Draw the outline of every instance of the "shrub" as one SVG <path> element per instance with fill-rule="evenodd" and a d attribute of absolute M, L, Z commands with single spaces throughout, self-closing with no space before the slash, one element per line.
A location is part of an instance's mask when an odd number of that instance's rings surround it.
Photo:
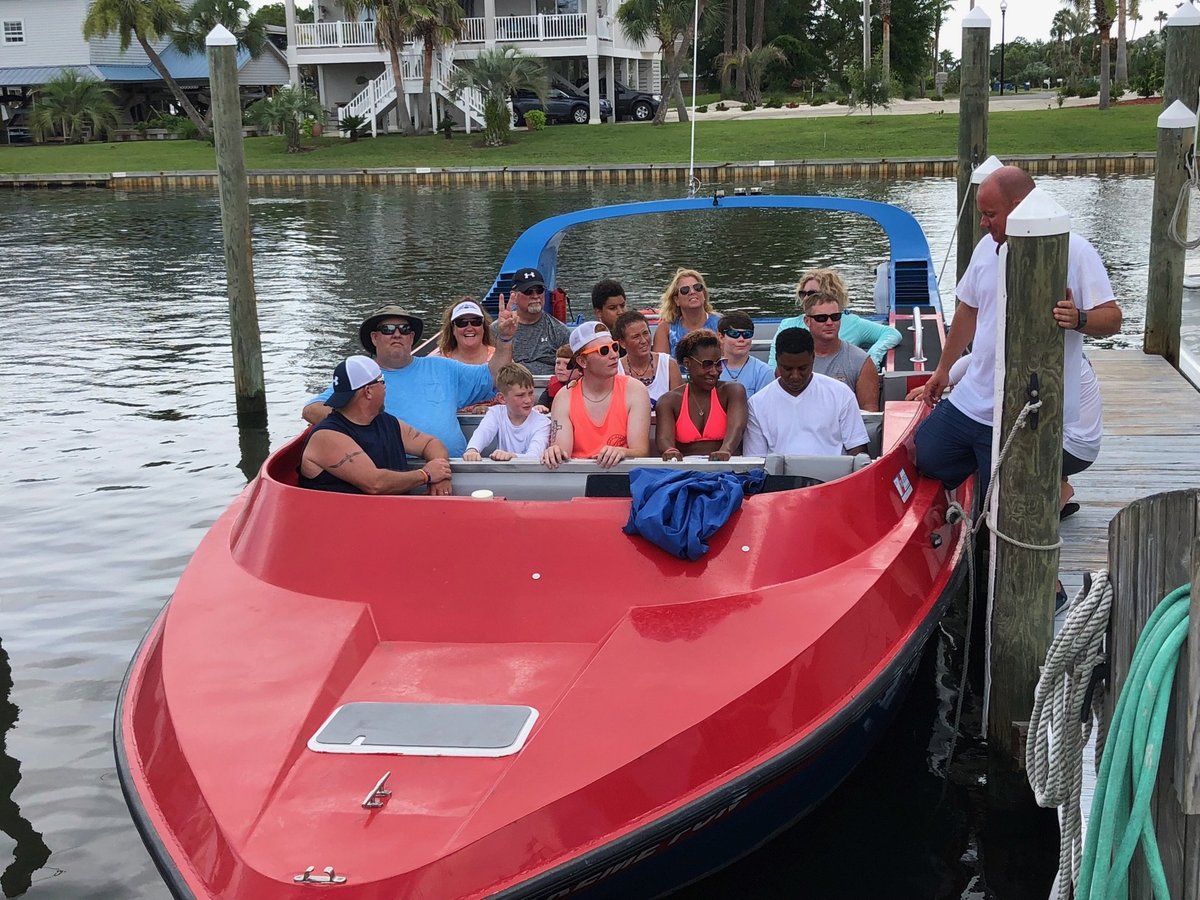
<path fill-rule="evenodd" d="M 833 102 L 838 105 L 848 106 L 850 102 L 849 97 L 843 94 L 839 94 L 833 98 Z"/>
<path fill-rule="evenodd" d="M 789 109 L 793 109 L 798 108 L 799 104 L 797 101 L 789 101 L 784 105 Z"/>
<path fill-rule="evenodd" d="M 815 94 L 810 100 L 810 106 L 820 106 L 824 105 L 828 102 L 828 98 L 823 94 Z"/>
<path fill-rule="evenodd" d="M 341 117 L 338 127 L 340 131 L 346 133 L 349 137 L 350 141 L 354 142 L 358 140 L 360 130 L 369 124 L 369 120 L 366 116 L 355 114 L 348 114 Z"/>
<path fill-rule="evenodd" d="M 763 103 L 764 108 L 777 109 L 782 108 L 783 104 L 783 99 L 781 95 L 777 94 L 772 94 Z"/>
<path fill-rule="evenodd" d="M 936 102 L 945 102 L 945 96 L 943 95 L 934 93 L 934 94 L 929 95 L 927 99 Z"/>
<path fill-rule="evenodd" d="M 531 130 L 540 131 L 546 127 L 547 119 L 545 112 L 541 110 L 530 110 L 524 114 L 524 120 L 527 128 Z"/>
<path fill-rule="evenodd" d="M 1097 96 L 1099 92 L 1099 85 L 1097 80 L 1093 78 L 1088 78 L 1081 82 L 1079 89 L 1078 96 L 1082 98 L 1089 98 Z"/>
<path fill-rule="evenodd" d="M 698 113 L 705 113 L 709 110 L 707 105 L 701 105 L 696 107 L 695 111 Z"/>
<path fill-rule="evenodd" d="M 178 136 L 182 139 L 189 140 L 194 140 L 199 138 L 199 129 L 196 124 L 186 117 L 182 117 L 173 129 Z"/>
<path fill-rule="evenodd" d="M 720 102 L 715 105 L 715 111 L 725 111 L 729 108 L 724 102 Z"/>
<path fill-rule="evenodd" d="M 746 103 L 741 106 L 742 111 L 752 111 L 756 108 L 754 104 L 750 103 Z"/>

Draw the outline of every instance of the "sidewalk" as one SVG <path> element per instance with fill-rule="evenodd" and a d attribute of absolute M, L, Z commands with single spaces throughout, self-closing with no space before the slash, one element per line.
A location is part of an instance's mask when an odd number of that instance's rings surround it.
<path fill-rule="evenodd" d="M 708 106 L 708 112 L 695 114 L 698 121 L 716 120 L 767 119 L 799 117 L 866 116 L 870 114 L 865 107 L 850 111 L 846 106 L 830 103 L 815 107 L 802 104 L 794 109 L 771 109 L 760 107 L 750 111 L 743 111 L 738 101 L 724 101 L 730 108 L 724 111 L 717 111 L 714 104 Z M 1057 108 L 1057 94 L 1052 91 L 1037 91 L 1003 96 L 994 95 L 990 98 L 989 111 L 993 112 Z M 909 115 L 939 113 L 957 114 L 960 110 L 957 97 L 941 101 L 922 99 L 893 101 L 888 109 L 876 107 L 873 115 Z M 1070 97 L 1065 99 L 1063 107 L 1097 106 L 1097 98 Z M 672 106 L 666 116 L 666 122 L 677 122 L 679 117 Z"/>

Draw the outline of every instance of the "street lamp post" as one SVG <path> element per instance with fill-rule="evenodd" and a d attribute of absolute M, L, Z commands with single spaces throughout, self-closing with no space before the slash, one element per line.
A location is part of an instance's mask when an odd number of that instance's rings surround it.
<path fill-rule="evenodd" d="M 1006 0 L 1000 0 L 1000 8 L 1002 20 L 1001 38 L 1000 77 L 1000 88 L 999 93 L 1003 97 L 1005 86 L 1005 17 L 1007 8 L 1007 4 Z"/>

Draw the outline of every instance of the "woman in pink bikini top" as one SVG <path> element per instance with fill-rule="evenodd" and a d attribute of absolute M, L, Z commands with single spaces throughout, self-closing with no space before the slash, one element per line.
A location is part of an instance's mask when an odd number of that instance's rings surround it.
<path fill-rule="evenodd" d="M 685 335 L 675 349 L 680 369 L 688 376 L 689 382 L 661 396 L 656 407 L 656 441 L 658 450 L 664 460 L 681 459 L 685 456 L 705 455 L 711 460 L 726 460 L 740 452 L 748 414 L 747 399 L 744 387 L 738 382 L 720 382 L 722 366 L 719 338 L 714 332 L 703 329 Z"/>

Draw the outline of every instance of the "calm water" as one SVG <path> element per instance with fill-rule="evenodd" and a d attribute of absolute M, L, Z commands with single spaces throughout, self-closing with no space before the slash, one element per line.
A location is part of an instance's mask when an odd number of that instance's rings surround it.
<path fill-rule="evenodd" d="M 0 372 L 4 372 L 0 522 L 0 862 L 3 895 L 42 898 L 159 898 L 166 894 L 128 817 L 115 776 L 111 742 L 112 708 L 129 658 L 207 527 L 245 484 L 234 412 L 218 208 L 210 194 L 72 191 L 0 194 Z M 663 187 L 548 190 L 339 189 L 258 195 L 253 228 L 273 447 L 297 433 L 302 401 L 325 384 L 336 359 L 355 349 L 354 332 L 364 313 L 387 301 L 436 316 L 451 296 L 484 292 L 519 229 L 549 214 L 595 204 L 670 195 Z M 879 235 L 863 237 L 849 220 L 746 213 L 733 223 L 712 215 L 573 232 L 561 254 L 566 286 L 580 312 L 592 281 L 610 274 L 623 279 L 635 304 L 649 306 L 677 264 L 706 271 L 717 307 L 788 313 L 795 274 L 812 264 L 849 264 L 855 294 L 869 298 L 870 269 L 884 254 Z M 904 875 L 902 896 L 977 896 L 967 859 L 975 853 L 969 826 L 949 828 L 944 817 L 945 704 L 939 666 L 930 662 L 910 709 L 876 768 L 856 777 L 866 812 L 880 829 L 848 828 L 845 853 L 871 852 L 892 836 L 882 869 Z M 1043 179 L 1076 218 L 1076 228 L 1098 242 L 1120 298 L 1144 296 L 1150 181 L 1139 179 Z M 793 836 L 739 872 L 695 889 L 696 896 L 735 896 L 734 876 L 763 895 L 795 896 L 796 881 L 840 851 Z M 938 267 L 947 248 L 955 206 L 951 182 L 926 181 L 825 184 L 819 189 L 897 203 L 912 210 L 927 230 Z M 822 888 L 820 896 L 864 896 L 866 867 L 850 862 Z M 911 763 L 912 805 L 903 810 L 880 800 L 901 758 Z M 1131 300 L 1119 345 L 1140 346 L 1141 306 Z M 900 861 L 914 854 L 928 861 L 910 867 Z"/>

